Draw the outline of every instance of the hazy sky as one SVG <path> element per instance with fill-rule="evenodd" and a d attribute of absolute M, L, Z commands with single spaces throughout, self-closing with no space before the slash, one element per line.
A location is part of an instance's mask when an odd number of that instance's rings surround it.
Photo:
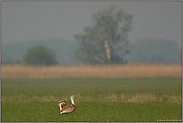
<path fill-rule="evenodd" d="M 74 40 L 73 34 L 83 33 L 83 27 L 92 25 L 92 14 L 95 13 L 112 4 L 118 6 L 116 7 L 121 8 L 134 16 L 133 21 L 134 23 L 131 31 L 129 34 L 129 38 L 131 42 L 135 41 L 139 38 L 150 38 L 159 39 L 161 38 L 175 41 L 180 44 L 181 40 L 181 2 L 2 2 L 2 42 L 5 43 L 25 41 L 35 40 L 39 39 L 40 40 L 56 38 L 62 38 L 70 40 Z"/>

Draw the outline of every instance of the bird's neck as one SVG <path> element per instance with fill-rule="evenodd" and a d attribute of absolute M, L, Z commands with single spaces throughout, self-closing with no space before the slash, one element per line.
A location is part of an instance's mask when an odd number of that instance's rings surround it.
<path fill-rule="evenodd" d="M 72 103 L 72 106 L 76 108 L 76 105 Z"/>
<path fill-rule="evenodd" d="M 74 100 L 75 99 L 71 99 L 71 103 L 75 105 Z"/>
<path fill-rule="evenodd" d="M 72 99 L 71 102 L 73 107 L 76 107 L 74 101 L 74 99 Z"/>

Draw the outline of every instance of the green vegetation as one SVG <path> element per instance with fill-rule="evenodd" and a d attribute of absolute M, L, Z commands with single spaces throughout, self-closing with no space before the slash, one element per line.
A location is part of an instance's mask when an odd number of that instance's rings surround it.
<path fill-rule="evenodd" d="M 27 52 L 28 48 L 29 48 L 40 45 L 44 46 L 49 49 L 54 49 L 54 50 L 56 54 L 56 58 L 59 63 L 63 65 L 69 65 L 76 64 L 80 63 L 75 59 L 73 52 L 78 49 L 80 49 L 79 45 L 77 45 L 77 41 L 67 40 L 65 40 L 61 38 L 57 39 L 51 39 L 39 40 L 29 41 L 10 43 L 2 42 L 2 64 L 10 64 L 15 63 L 19 64 L 22 63 L 22 56 Z M 155 39 L 141 38 L 130 43 L 135 47 L 131 48 L 131 52 L 126 56 L 125 57 L 126 60 L 131 63 L 168 63 L 181 64 L 181 49 L 177 43 L 176 45 L 176 42 L 172 40 L 160 39 Z"/>
<path fill-rule="evenodd" d="M 131 50 L 129 50 L 131 45 L 130 45 L 128 37 L 128 33 L 131 29 L 132 28 L 133 16 L 127 12 L 121 9 L 118 10 L 116 6 L 112 5 L 110 5 L 110 6 L 103 9 L 93 14 L 92 22 L 95 24 L 91 27 L 84 27 L 84 34 L 80 34 L 74 35 L 75 38 L 78 42 L 81 47 L 81 48 L 75 51 L 75 55 L 77 59 L 82 61 L 86 63 L 95 64 L 123 64 L 127 62 L 124 58 L 124 56 Z"/>
<path fill-rule="evenodd" d="M 164 120 L 177 121 L 181 121 L 182 117 L 182 98 L 181 91 L 182 87 L 180 78 L 136 78 L 120 79 L 122 78 L 110 79 L 90 78 L 80 79 L 63 78 L 61 79 L 2 79 L 1 86 L 1 122 L 12 121 L 17 121 L 22 122 L 26 121 L 31 122 L 47 122 L 76 121 L 102 121 L 100 122 L 114 121 L 118 122 L 119 121 L 155 121 L 153 122 Z M 59 112 L 58 102 L 61 100 L 66 100 L 70 102 L 70 96 L 74 94 L 75 95 L 76 111 L 70 114 L 66 114 L 60 115 Z"/>
<path fill-rule="evenodd" d="M 29 48 L 31 49 L 28 49 L 26 54 L 24 54 L 23 59 L 24 64 L 29 65 L 43 65 L 47 66 L 49 65 L 58 64 L 58 62 L 56 60 L 56 53 L 54 51 L 50 50 L 43 46 L 39 45 L 40 46 Z"/>

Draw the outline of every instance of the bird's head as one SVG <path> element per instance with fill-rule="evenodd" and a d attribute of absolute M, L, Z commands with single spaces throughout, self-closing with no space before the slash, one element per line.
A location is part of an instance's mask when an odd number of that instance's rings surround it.
<path fill-rule="evenodd" d="M 71 100 L 74 100 L 75 96 L 73 94 L 71 97 Z"/>

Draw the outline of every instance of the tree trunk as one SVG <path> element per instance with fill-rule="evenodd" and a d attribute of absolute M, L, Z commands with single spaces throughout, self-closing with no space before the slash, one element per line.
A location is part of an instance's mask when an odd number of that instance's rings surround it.
<path fill-rule="evenodd" d="M 109 46 L 107 40 L 105 40 L 105 46 L 107 54 L 108 62 L 109 63 L 110 63 L 111 57 L 111 51 Z"/>

